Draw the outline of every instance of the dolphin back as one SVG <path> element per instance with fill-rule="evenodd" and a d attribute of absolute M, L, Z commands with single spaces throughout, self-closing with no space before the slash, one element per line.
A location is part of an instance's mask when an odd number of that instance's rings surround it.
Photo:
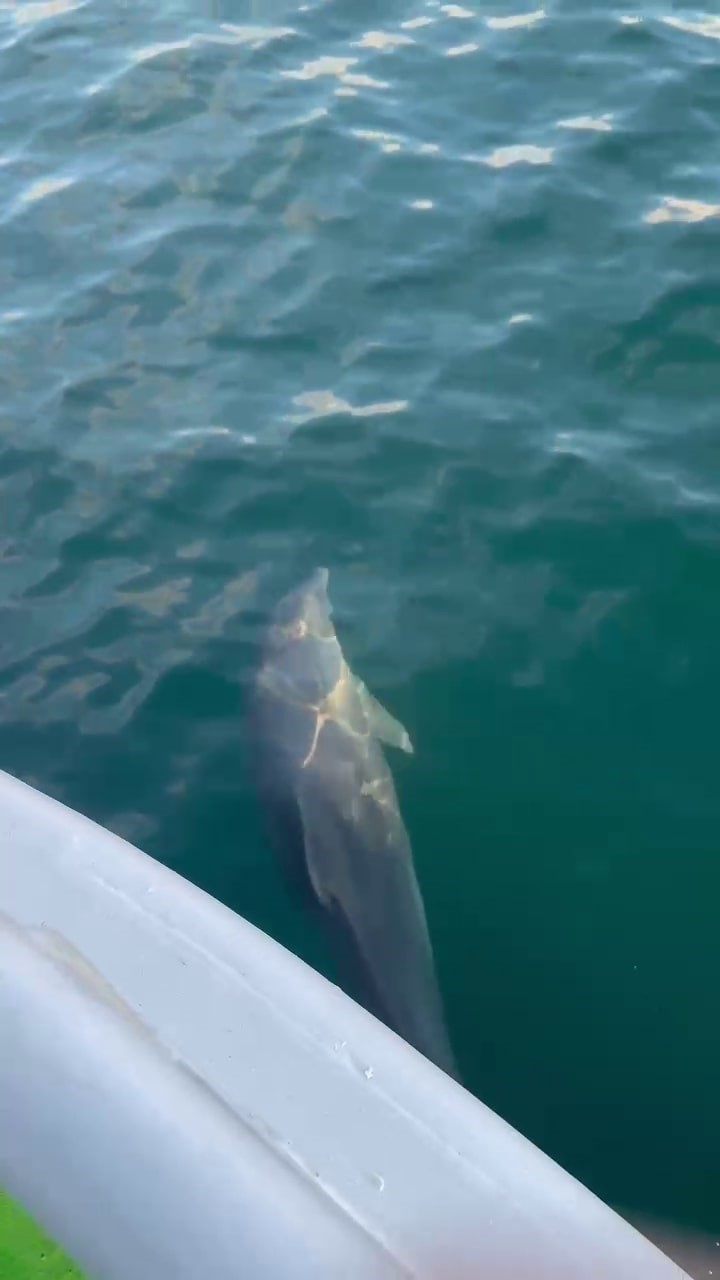
<path fill-rule="evenodd" d="M 335 949 L 352 992 L 362 1004 L 448 1074 L 458 1075 L 445 1026 L 425 911 L 412 860 L 410 846 L 387 768 L 386 786 L 392 788 L 392 810 L 386 788 L 384 805 L 378 805 L 371 793 L 363 795 L 356 767 L 348 767 L 336 748 L 323 753 L 314 770 L 298 780 L 298 803 L 309 879 L 328 916 Z M 372 756 L 383 757 L 377 745 Z M 375 776 L 380 765 L 375 758 Z"/>

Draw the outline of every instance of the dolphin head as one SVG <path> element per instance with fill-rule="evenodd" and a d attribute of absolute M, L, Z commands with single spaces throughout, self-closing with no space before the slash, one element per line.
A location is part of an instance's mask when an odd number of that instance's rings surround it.
<path fill-rule="evenodd" d="M 328 569 L 318 568 L 297 588 L 284 597 L 276 607 L 265 641 L 262 678 L 266 686 L 271 685 L 277 694 L 297 703 L 316 708 L 335 686 L 341 673 L 342 657 L 331 619 L 332 608 L 327 593 Z"/>
<path fill-rule="evenodd" d="M 327 591 L 329 574 L 327 568 L 321 567 L 316 569 L 301 585 L 282 599 L 275 612 L 270 638 L 271 647 L 277 650 L 305 636 L 320 639 L 330 639 L 335 635 L 331 619 L 332 610 Z"/>

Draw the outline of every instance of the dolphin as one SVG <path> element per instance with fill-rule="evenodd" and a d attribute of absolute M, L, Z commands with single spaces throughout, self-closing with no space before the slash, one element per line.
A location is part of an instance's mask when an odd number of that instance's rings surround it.
<path fill-rule="evenodd" d="M 441 1069 L 458 1076 L 444 1021 L 424 906 L 416 878 L 409 838 L 401 815 L 392 776 L 379 742 L 410 752 L 413 748 L 405 728 L 386 711 L 348 667 L 331 621 L 327 569 L 320 568 L 278 603 L 266 631 L 253 691 L 254 750 L 257 781 L 272 834 L 291 873 L 304 886 L 315 905 L 321 909 L 341 963 L 348 965 L 361 1003 Z"/>

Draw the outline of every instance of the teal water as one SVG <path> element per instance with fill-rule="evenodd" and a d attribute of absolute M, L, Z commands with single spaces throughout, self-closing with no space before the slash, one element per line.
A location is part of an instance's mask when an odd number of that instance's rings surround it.
<path fill-rule="evenodd" d="M 393 762 L 428 910 L 451 1031 L 468 1087 L 611 1202 L 715 1229 L 720 1225 L 720 1139 L 718 665 L 720 650 L 720 151 L 720 19 L 672 3 L 619 7 L 564 0 L 518 14 L 515 0 L 348 2 L 142 5 L 133 0 L 4 0 L 0 15 L 0 765 L 88 813 L 200 883 L 316 965 L 329 966 L 322 941 L 289 899 L 262 835 L 249 777 L 243 709 L 257 635 L 256 570 L 270 564 L 290 577 L 327 563 L 339 634 L 351 664 L 410 730 L 416 755 Z"/>

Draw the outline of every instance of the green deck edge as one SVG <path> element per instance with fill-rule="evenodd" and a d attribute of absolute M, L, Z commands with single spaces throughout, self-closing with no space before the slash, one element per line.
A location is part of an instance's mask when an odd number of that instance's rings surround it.
<path fill-rule="evenodd" d="M 85 1280 L 84 1275 L 58 1245 L 45 1234 L 25 1211 L 0 1190 L 0 1277 L 4 1280 Z"/>

